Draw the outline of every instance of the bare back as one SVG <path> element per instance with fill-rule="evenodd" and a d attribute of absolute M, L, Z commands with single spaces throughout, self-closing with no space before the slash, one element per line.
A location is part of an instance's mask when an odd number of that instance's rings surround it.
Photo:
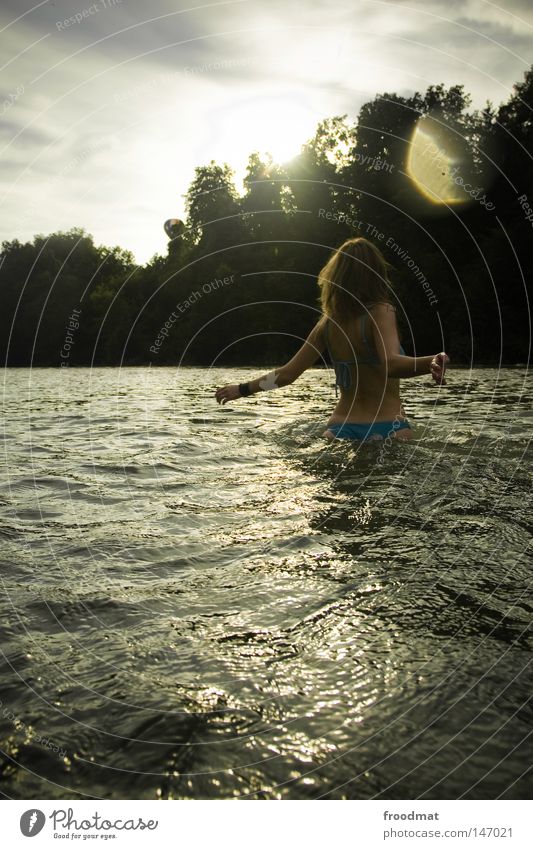
<path fill-rule="evenodd" d="M 340 383 L 340 397 L 328 423 L 387 421 L 393 419 L 397 416 L 404 417 L 400 396 L 400 379 L 388 377 L 383 352 L 383 344 L 372 316 L 372 306 L 367 313 L 340 322 L 329 318 L 324 325 L 326 340 L 337 374 L 341 376 Z M 397 343 L 399 352 L 403 353 L 398 336 Z"/>

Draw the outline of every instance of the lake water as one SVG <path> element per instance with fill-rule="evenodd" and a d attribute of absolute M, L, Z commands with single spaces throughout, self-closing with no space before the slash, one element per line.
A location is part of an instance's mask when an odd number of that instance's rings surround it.
<path fill-rule="evenodd" d="M 345 441 L 329 444 L 320 437 L 334 401 L 331 371 L 309 370 L 294 386 L 218 408 L 213 397 L 215 386 L 258 375 L 253 369 L 76 369 L 8 370 L 4 390 L 6 462 L 1 481 L 3 539 L 1 617 L 3 659 L 0 679 L 3 794 L 13 798 L 478 799 L 531 797 L 532 678 L 529 438 L 533 419 L 531 387 L 525 369 L 450 371 L 448 387 L 437 388 L 429 378 L 403 382 L 404 406 L 416 429 L 412 443 L 355 445 Z"/>

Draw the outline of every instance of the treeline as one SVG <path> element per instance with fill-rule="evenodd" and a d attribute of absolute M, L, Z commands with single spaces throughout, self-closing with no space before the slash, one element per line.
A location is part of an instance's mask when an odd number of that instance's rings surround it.
<path fill-rule="evenodd" d="M 352 234 L 372 238 L 390 260 L 404 347 L 408 353 L 428 353 L 446 347 L 455 363 L 524 363 L 529 357 L 530 327 L 527 293 L 532 275 L 531 253 L 533 217 L 533 67 L 505 104 L 473 111 L 462 86 L 433 86 L 408 98 L 384 93 L 362 107 L 354 123 L 343 116 L 324 120 L 296 158 L 282 166 L 255 153 L 250 156 L 243 195 L 238 195 L 229 166 L 214 163 L 198 168 L 186 196 L 187 220 L 185 234 L 169 243 L 168 253 L 139 268 L 128 251 L 95 246 L 92 237 L 79 229 L 34 238 L 33 243 L 3 242 L 0 270 L 0 286 L 3 359 L 7 365 L 221 364 L 226 363 L 276 364 L 293 354 L 318 317 L 317 273 L 333 249 Z M 449 144 L 450 160 L 460 162 L 469 183 L 453 168 L 455 190 L 470 202 L 447 207 L 434 204 L 417 190 L 407 172 L 413 130 L 422 116 L 441 132 L 441 147 Z"/>

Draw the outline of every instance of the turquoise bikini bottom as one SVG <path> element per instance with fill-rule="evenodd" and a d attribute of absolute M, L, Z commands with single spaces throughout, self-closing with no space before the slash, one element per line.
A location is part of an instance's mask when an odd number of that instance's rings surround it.
<path fill-rule="evenodd" d="M 383 421 L 371 423 L 349 423 L 351 422 L 332 424 L 328 425 L 326 429 L 333 433 L 335 438 L 365 441 L 380 439 L 385 439 L 389 436 L 393 436 L 396 431 L 404 429 L 411 429 L 410 423 L 406 420 L 395 419 L 394 421 Z"/>

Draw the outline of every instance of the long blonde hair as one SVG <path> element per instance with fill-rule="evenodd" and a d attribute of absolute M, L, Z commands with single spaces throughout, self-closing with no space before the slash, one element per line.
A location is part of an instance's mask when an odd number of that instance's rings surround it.
<path fill-rule="evenodd" d="M 392 302 L 391 284 L 388 277 L 388 271 L 391 267 L 377 247 L 370 241 L 362 237 L 355 237 L 347 240 L 335 251 L 319 273 L 320 301 L 324 314 L 338 321 L 361 314 L 370 304 L 380 302 Z"/>

